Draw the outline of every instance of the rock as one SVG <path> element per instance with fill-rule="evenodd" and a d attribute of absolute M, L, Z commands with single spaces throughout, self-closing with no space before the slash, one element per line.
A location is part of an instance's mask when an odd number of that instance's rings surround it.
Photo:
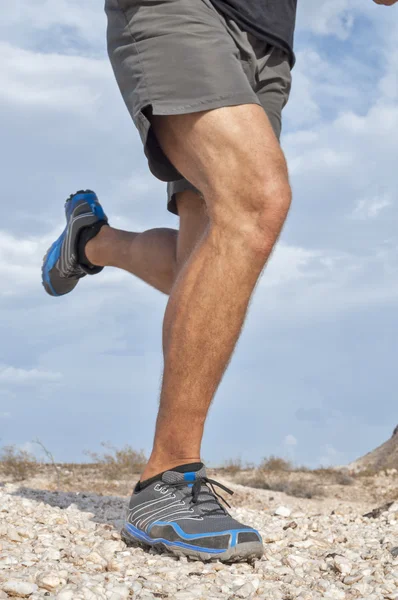
<path fill-rule="evenodd" d="M 2 584 L 2 590 L 10 596 L 14 596 L 18 597 L 27 598 L 33 594 L 38 590 L 38 586 L 33 583 L 20 580 L 9 580 Z"/>
<path fill-rule="evenodd" d="M 117 595 L 119 599 L 125 599 L 129 598 L 130 593 L 130 589 L 126 586 L 123 585 L 113 586 L 112 591 L 113 595 Z M 111 595 L 111 600 L 116 600 Z"/>
<path fill-rule="evenodd" d="M 235 596 L 238 598 L 244 598 L 242 599 L 248 598 L 253 594 L 256 592 L 256 591 L 253 585 L 249 582 L 245 584 L 237 590 L 236 589 Z"/>
<path fill-rule="evenodd" d="M 291 568 L 294 569 L 303 565 L 306 561 L 306 559 L 301 556 L 297 555 L 290 554 L 283 559 L 282 562 Z"/>
<path fill-rule="evenodd" d="M 344 576 L 348 576 L 351 573 L 352 569 L 352 563 L 344 557 L 337 555 L 334 559 L 334 565 L 337 570 Z"/>
<path fill-rule="evenodd" d="M 383 513 L 388 512 L 390 508 L 394 505 L 394 502 L 389 502 L 379 507 L 374 509 L 370 512 L 363 515 L 364 518 L 373 518 L 375 519 L 380 517 Z"/>
<path fill-rule="evenodd" d="M 39 587 L 51 592 L 55 590 L 62 585 L 66 584 L 65 580 L 60 578 L 56 573 L 51 572 L 47 573 L 44 573 L 37 576 L 36 581 Z"/>
<path fill-rule="evenodd" d="M 353 584 L 358 582 L 363 578 L 363 574 L 361 573 L 357 573 L 355 574 L 349 575 L 345 577 L 344 578 L 343 580 L 344 584 L 349 585 L 353 585 Z"/>
<path fill-rule="evenodd" d="M 57 594 L 56 599 L 57 600 L 74 600 L 75 592 L 72 590 L 62 590 Z"/>
<path fill-rule="evenodd" d="M 17 542 L 21 542 L 23 541 L 21 537 L 17 531 L 15 527 L 9 526 L 7 532 L 6 536 L 10 541 Z"/>
<path fill-rule="evenodd" d="M 263 542 L 268 544 L 269 543 L 273 543 L 282 539 L 283 539 L 283 535 L 281 531 L 268 531 L 262 536 Z"/>
<path fill-rule="evenodd" d="M 283 506 L 279 506 L 274 512 L 274 515 L 288 518 L 291 514 L 291 510 L 287 507 Z"/>
<path fill-rule="evenodd" d="M 391 552 L 391 553 L 394 558 L 397 557 L 398 557 L 398 546 L 393 548 L 392 548 L 390 552 Z"/>

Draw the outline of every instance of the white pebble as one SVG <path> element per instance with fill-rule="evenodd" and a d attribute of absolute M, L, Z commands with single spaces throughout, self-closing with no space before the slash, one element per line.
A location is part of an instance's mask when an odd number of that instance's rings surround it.
<path fill-rule="evenodd" d="M 336 556 L 334 559 L 334 565 L 339 572 L 344 576 L 348 576 L 351 573 L 352 569 L 352 563 L 344 557 L 340 556 Z"/>
<path fill-rule="evenodd" d="M 38 586 L 33 583 L 20 580 L 9 580 L 2 584 L 2 590 L 10 596 L 15 596 L 24 598 L 30 596 L 38 590 Z"/>
<path fill-rule="evenodd" d="M 235 592 L 235 596 L 238 598 L 249 598 L 256 591 L 253 585 L 249 582 L 247 582 Z"/>
<path fill-rule="evenodd" d="M 284 506 L 280 506 L 274 511 L 274 515 L 284 517 L 288 517 L 291 515 L 291 511 L 288 507 Z"/>

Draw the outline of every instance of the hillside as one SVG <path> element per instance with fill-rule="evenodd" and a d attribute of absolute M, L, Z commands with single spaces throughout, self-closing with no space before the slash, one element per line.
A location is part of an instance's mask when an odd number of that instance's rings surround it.
<path fill-rule="evenodd" d="M 390 439 L 372 451 L 348 465 L 348 469 L 356 471 L 360 471 L 367 470 L 376 472 L 385 469 L 398 469 L 398 426 L 396 426 Z"/>

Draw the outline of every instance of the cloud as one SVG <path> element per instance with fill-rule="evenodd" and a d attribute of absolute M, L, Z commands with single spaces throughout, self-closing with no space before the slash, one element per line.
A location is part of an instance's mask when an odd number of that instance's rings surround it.
<path fill-rule="evenodd" d="M 29 370 L 6 365 L 0 365 L 0 384 L 17 385 L 28 385 L 46 382 L 59 382 L 62 378 L 62 374 L 58 372 L 47 371 L 38 369 L 31 369 Z"/>
<path fill-rule="evenodd" d="M 77 0 L 58 0 L 54 2 L 50 0 L 21 0 L 17 3 L 10 4 L 2 19 L 0 26 L 1 38 L 36 47 L 40 45 L 45 47 L 49 45 L 60 47 L 67 51 L 75 53 L 92 53 L 94 49 L 104 48 L 105 28 L 105 17 L 96 0 L 86 0 L 83 4 Z"/>
<path fill-rule="evenodd" d="M 320 456 L 318 460 L 319 465 L 323 467 L 329 467 L 338 464 L 339 458 L 343 454 L 332 446 L 326 443 L 321 450 L 322 454 Z"/>
<path fill-rule="evenodd" d="M 10 419 L 12 416 L 10 412 L 0 412 L 0 419 Z"/>
<path fill-rule="evenodd" d="M 39 287 L 41 275 L 40 270 L 41 261 L 44 254 L 44 249 L 50 245 L 50 241 L 54 238 L 54 233 L 52 232 L 42 237 L 32 237 L 27 239 L 23 239 L 8 232 L 0 230 L 0 276 L 2 284 L 0 290 L 0 298 L 14 296 L 35 288 Z"/>
<path fill-rule="evenodd" d="M 75 112 L 89 119 L 96 103 L 100 102 L 101 98 L 97 91 L 103 87 L 103 81 L 108 79 L 109 64 L 105 61 L 76 56 L 65 56 L 57 54 L 40 53 L 22 49 L 3 42 L 0 46 L 1 67 L 0 76 L 0 102 L 13 104 L 15 108 L 25 109 L 29 106 L 31 110 L 39 108 L 58 112 Z"/>
<path fill-rule="evenodd" d="M 297 446 L 298 442 L 295 436 L 291 434 L 290 434 L 286 436 L 284 440 L 284 444 L 289 447 L 293 447 Z"/>
<path fill-rule="evenodd" d="M 391 206 L 393 203 L 391 196 L 388 194 L 384 194 L 383 196 L 366 199 L 362 199 L 358 201 L 356 206 L 352 214 L 352 218 L 363 219 L 373 219 L 377 217 L 383 210 Z"/>
<path fill-rule="evenodd" d="M 320 36 L 329 35 L 335 36 L 341 40 L 346 40 L 349 36 L 352 30 L 354 23 L 354 15 L 352 11 L 348 0 L 321 0 L 313 1 L 314 0 L 302 4 L 299 11 L 298 26 L 299 30 L 306 30 Z"/>

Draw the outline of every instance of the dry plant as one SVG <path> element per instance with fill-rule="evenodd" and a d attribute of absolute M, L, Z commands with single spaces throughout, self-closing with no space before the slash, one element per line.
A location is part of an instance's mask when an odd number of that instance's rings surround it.
<path fill-rule="evenodd" d="M 36 474 L 39 467 L 39 464 L 36 459 L 32 454 L 25 450 L 17 448 L 15 445 L 9 445 L 3 447 L 0 453 L 0 466 L 5 476 L 9 476 L 15 481 L 22 481 Z"/>
<path fill-rule="evenodd" d="M 355 479 L 345 471 L 335 469 L 328 467 L 322 467 L 311 471 L 311 473 L 325 478 L 329 480 L 331 484 L 347 486 L 355 484 Z"/>
<path fill-rule="evenodd" d="M 107 451 L 102 454 L 86 450 L 85 454 L 90 457 L 93 463 L 100 467 L 104 475 L 108 479 L 122 479 L 130 476 L 134 473 L 139 473 L 147 463 L 147 459 L 143 451 L 136 451 L 129 445 L 124 446 L 122 449 L 118 449 L 111 444 L 103 442 L 101 444 Z"/>
<path fill-rule="evenodd" d="M 222 467 L 223 470 L 227 473 L 233 475 L 243 470 L 244 468 L 242 461 L 240 458 L 236 458 L 238 459 L 229 459 L 225 461 Z"/>
<path fill-rule="evenodd" d="M 292 462 L 288 460 L 272 455 L 263 459 L 259 466 L 259 471 L 275 471 L 282 472 L 280 471 L 286 472 L 293 471 L 294 469 Z"/>
<path fill-rule="evenodd" d="M 37 444 L 42 450 L 51 464 L 55 473 L 57 482 L 57 487 L 59 491 L 60 488 L 60 470 L 58 466 L 56 465 L 53 454 L 49 451 L 41 441 L 37 438 L 37 439 L 32 441 L 32 443 Z"/>
<path fill-rule="evenodd" d="M 313 482 L 309 481 L 291 481 L 287 478 L 273 479 L 266 479 L 263 475 L 259 474 L 252 479 L 241 482 L 245 485 L 258 489 L 263 489 L 277 492 L 281 492 L 291 496 L 309 499 L 323 495 L 323 494 L 319 486 Z"/>

